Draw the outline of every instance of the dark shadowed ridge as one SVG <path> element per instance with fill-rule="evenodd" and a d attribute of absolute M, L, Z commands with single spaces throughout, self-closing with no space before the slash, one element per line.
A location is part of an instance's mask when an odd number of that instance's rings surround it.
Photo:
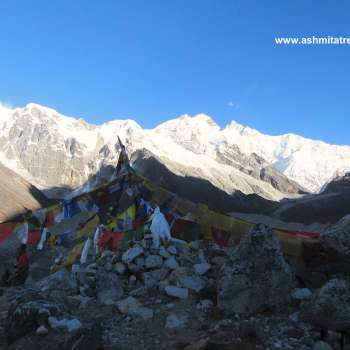
<path fill-rule="evenodd" d="M 1 163 L 0 164 L 0 222 L 4 222 L 17 215 L 29 209 L 33 210 L 50 205 L 51 201 L 38 189 Z"/>

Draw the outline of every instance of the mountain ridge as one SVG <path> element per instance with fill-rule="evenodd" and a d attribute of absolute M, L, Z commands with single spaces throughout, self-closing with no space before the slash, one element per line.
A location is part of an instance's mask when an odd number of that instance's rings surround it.
<path fill-rule="evenodd" d="M 193 117 L 185 114 L 177 118 L 165 122 L 152 129 L 144 129 L 132 119 L 110 121 L 99 125 L 89 124 L 85 120 L 65 116 L 50 108 L 31 103 L 23 108 L 0 110 L 0 159 L 13 170 L 40 187 L 63 185 L 75 188 L 85 182 L 89 175 L 97 172 L 102 165 L 115 164 L 119 150 L 115 138 L 119 136 L 124 140 L 130 154 L 145 147 L 162 159 L 171 159 L 183 167 L 183 172 L 189 167 L 201 169 L 201 176 L 229 193 L 233 191 L 232 178 L 243 178 L 243 188 L 237 188 L 245 193 L 258 193 L 266 198 L 279 200 L 286 196 L 297 194 L 305 188 L 316 193 L 331 178 L 335 170 L 331 163 L 335 163 L 338 171 L 350 166 L 350 147 L 330 145 L 322 141 L 315 141 L 291 134 L 276 136 L 269 136 L 233 121 L 224 128 L 220 128 L 210 116 L 199 114 Z M 261 169 L 269 166 L 276 169 L 282 182 L 290 180 L 290 193 L 277 190 L 267 181 L 262 180 Z M 57 159 L 53 167 L 61 168 L 65 173 L 59 181 L 50 181 L 55 178 L 52 174 L 46 175 L 42 169 L 45 163 L 53 164 L 51 160 L 41 154 L 37 160 L 31 153 L 53 153 Z M 309 167 L 305 166 L 305 160 L 316 157 L 316 165 L 311 162 Z M 230 166 L 226 165 L 223 155 L 231 155 Z M 21 156 L 21 152 L 27 153 L 31 159 L 27 161 Z M 315 156 L 319 153 L 329 156 L 325 160 Z M 247 167 L 247 163 L 251 163 L 251 169 L 245 173 L 241 171 Z M 262 167 L 257 157 L 262 158 L 266 163 Z M 71 164 L 66 166 L 65 161 Z M 250 178 L 245 180 L 247 174 Z"/>

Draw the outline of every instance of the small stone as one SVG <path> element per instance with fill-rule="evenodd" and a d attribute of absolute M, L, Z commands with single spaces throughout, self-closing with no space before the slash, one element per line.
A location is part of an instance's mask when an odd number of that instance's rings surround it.
<path fill-rule="evenodd" d="M 216 256 L 210 261 L 215 265 L 220 266 L 224 265 L 227 261 L 228 259 L 226 257 L 222 256 Z"/>
<path fill-rule="evenodd" d="M 171 246 L 167 247 L 167 250 L 170 254 L 175 255 L 177 254 L 177 250 L 175 246 Z"/>
<path fill-rule="evenodd" d="M 147 269 L 160 268 L 163 264 L 163 260 L 161 256 L 157 255 L 150 255 L 146 258 L 145 263 L 145 265 Z"/>
<path fill-rule="evenodd" d="M 195 273 L 199 274 L 197 275 L 202 275 L 206 274 L 209 270 L 211 266 L 209 265 L 211 264 L 205 263 L 199 263 L 201 264 L 196 264 L 194 265 L 194 269 Z"/>
<path fill-rule="evenodd" d="M 290 320 L 291 320 L 296 323 L 299 323 L 299 312 L 296 312 L 294 313 L 289 316 Z"/>
<path fill-rule="evenodd" d="M 136 273 L 140 271 L 143 268 L 134 263 L 129 263 L 128 266 L 128 270 L 133 273 Z"/>
<path fill-rule="evenodd" d="M 179 265 L 174 256 L 172 256 L 165 261 L 165 266 L 172 270 L 178 269 Z"/>
<path fill-rule="evenodd" d="M 48 334 L 49 331 L 48 330 L 45 326 L 41 325 L 43 326 L 38 327 L 37 331 L 36 329 L 36 334 L 40 335 L 44 335 Z"/>
<path fill-rule="evenodd" d="M 197 276 L 187 276 L 179 279 L 179 281 L 183 288 L 184 287 L 190 289 L 196 292 L 198 292 L 202 290 L 205 286 L 205 281 L 199 277 Z"/>
<path fill-rule="evenodd" d="M 323 341 L 317 341 L 314 345 L 312 349 L 313 350 L 332 350 L 332 347 L 327 343 Z"/>
<path fill-rule="evenodd" d="M 141 246 L 137 245 L 135 245 L 135 246 L 129 249 L 125 252 L 123 253 L 122 257 L 122 261 L 126 264 L 130 263 L 139 256 L 143 254 L 143 249 Z"/>
<path fill-rule="evenodd" d="M 114 267 L 114 271 L 119 274 L 122 275 L 124 274 L 126 270 L 126 266 L 121 262 L 117 262 L 119 263 L 116 263 Z"/>
<path fill-rule="evenodd" d="M 141 257 L 139 257 L 135 260 L 135 264 L 139 267 L 140 270 L 144 268 L 145 264 L 145 260 L 144 258 L 140 256 Z"/>
<path fill-rule="evenodd" d="M 67 296 L 67 300 L 68 304 L 72 307 L 78 307 L 80 305 L 81 301 L 81 296 L 79 295 L 75 295 L 77 296 Z"/>
<path fill-rule="evenodd" d="M 129 295 L 134 297 L 146 295 L 148 291 L 148 288 L 146 287 L 140 287 L 138 288 L 137 288 L 129 292 Z"/>
<path fill-rule="evenodd" d="M 171 255 L 170 254 L 165 248 L 164 246 L 161 246 L 159 250 L 159 255 L 166 259 L 170 258 Z"/>
<path fill-rule="evenodd" d="M 69 332 L 72 332 L 81 328 L 82 328 L 82 325 L 78 319 L 69 319 L 71 320 L 65 319 L 59 320 L 55 317 L 49 317 L 48 320 L 48 322 L 51 328 L 56 329 L 65 329 Z"/>
<path fill-rule="evenodd" d="M 139 301 L 131 296 L 118 302 L 116 304 L 120 312 L 129 316 L 133 316 L 140 317 L 144 319 L 149 319 L 153 317 L 154 313 L 152 309 L 146 307 L 142 307 Z"/>
<path fill-rule="evenodd" d="M 186 316 L 184 315 L 169 314 L 171 315 L 167 316 L 166 321 L 165 327 L 169 329 L 177 328 L 185 326 L 188 320 Z"/>
<path fill-rule="evenodd" d="M 145 320 L 147 320 L 153 318 L 154 314 L 154 311 L 152 309 L 145 307 L 141 307 L 137 309 L 135 309 L 133 314 L 134 316 L 138 316 Z"/>
<path fill-rule="evenodd" d="M 136 299 L 133 297 L 130 296 L 117 302 L 116 304 L 119 311 L 124 314 L 129 314 L 131 309 L 132 310 L 141 307 L 140 302 Z"/>
<path fill-rule="evenodd" d="M 105 259 L 112 256 L 113 255 L 115 254 L 113 252 L 109 250 L 105 250 L 105 252 L 104 250 L 101 256 L 101 259 Z"/>
<path fill-rule="evenodd" d="M 166 294 L 170 296 L 179 298 L 180 299 L 187 299 L 189 293 L 187 288 L 183 288 L 172 286 L 166 286 L 165 289 Z"/>
<path fill-rule="evenodd" d="M 107 262 L 104 266 L 105 270 L 108 272 L 112 271 L 112 264 L 109 262 Z"/>
<path fill-rule="evenodd" d="M 303 300 L 307 300 L 311 299 L 313 294 L 312 293 L 309 288 L 297 288 L 292 291 L 291 296 L 294 300 L 299 300 L 299 301 Z"/>
<path fill-rule="evenodd" d="M 137 280 L 137 278 L 133 275 L 132 274 L 129 278 L 129 285 L 135 285 L 135 284 Z"/>
<path fill-rule="evenodd" d="M 200 263 L 207 263 L 207 260 L 203 251 L 204 250 L 199 250 L 198 255 L 198 259 Z"/>
<path fill-rule="evenodd" d="M 93 263 L 89 264 L 86 268 L 86 270 L 96 270 L 97 268 L 97 264 L 96 263 Z"/>
<path fill-rule="evenodd" d="M 199 242 L 197 241 L 192 241 L 190 242 L 189 243 L 189 247 L 193 249 L 194 250 L 198 250 L 200 249 Z"/>
<path fill-rule="evenodd" d="M 143 273 L 143 280 L 146 287 L 150 287 L 155 285 L 160 281 L 166 278 L 168 274 L 169 270 L 168 269 L 163 267 L 163 268 L 147 272 Z"/>
<path fill-rule="evenodd" d="M 212 301 L 208 299 L 204 299 L 202 300 L 197 304 L 196 308 L 203 311 L 206 311 L 212 308 L 214 305 Z"/>

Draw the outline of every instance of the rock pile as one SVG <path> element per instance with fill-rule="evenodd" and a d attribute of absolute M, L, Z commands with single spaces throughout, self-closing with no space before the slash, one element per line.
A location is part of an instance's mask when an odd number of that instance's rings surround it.
<path fill-rule="evenodd" d="M 161 246 L 157 248 L 150 247 L 145 240 L 133 242 L 128 249 L 115 253 L 111 251 L 106 251 L 93 263 L 86 266 L 76 266 L 75 270 L 79 293 L 83 296 L 97 299 L 100 304 L 110 305 L 116 303 L 127 294 L 134 297 L 144 295 L 150 288 L 157 288 L 169 296 L 186 300 L 191 293 L 199 293 L 211 282 L 209 276 L 211 265 L 199 243 L 195 246 L 182 241 L 177 241 L 167 246 Z"/>
<path fill-rule="evenodd" d="M 279 241 L 269 227 L 261 224 L 254 227 L 241 241 L 229 264 L 225 267 L 223 276 L 219 282 L 218 305 L 226 314 L 243 313 L 252 313 L 266 310 L 282 304 L 288 300 L 293 286 L 293 276 L 291 270 L 282 253 Z"/>
<path fill-rule="evenodd" d="M 158 248 L 152 247 L 147 240 L 131 241 L 117 252 L 105 251 L 99 256 L 90 256 L 87 263 L 73 265 L 71 271 L 62 270 L 24 288 L 0 290 L 0 349 L 2 338 L 7 337 L 7 349 L 47 349 L 82 350 L 88 347 L 96 350 L 102 348 L 130 348 L 159 349 L 163 348 L 200 349 L 218 348 L 229 349 L 287 349 L 302 350 L 339 348 L 340 336 L 350 330 L 350 284 L 345 276 L 331 279 L 322 288 L 314 287 L 306 288 L 302 280 L 295 281 L 292 269 L 283 255 L 279 242 L 270 229 L 263 225 L 256 225 L 241 241 L 237 246 L 221 248 L 211 242 L 197 241 L 188 243 L 175 240 Z M 320 330 L 328 330 L 328 336 L 320 341 Z"/>
<path fill-rule="evenodd" d="M 348 332 L 350 329 L 350 283 L 343 279 L 336 278 L 329 281 L 321 288 L 303 308 L 300 314 L 300 318 L 304 321 L 312 324 L 321 330 L 332 330 L 338 332 Z"/>

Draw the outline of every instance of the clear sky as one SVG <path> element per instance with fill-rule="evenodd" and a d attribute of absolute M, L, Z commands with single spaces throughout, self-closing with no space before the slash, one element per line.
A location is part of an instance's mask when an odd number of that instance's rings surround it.
<path fill-rule="evenodd" d="M 205 113 L 211 115 L 221 127 L 233 120 L 270 134 L 294 133 L 339 144 L 350 144 L 350 46 L 277 46 L 274 37 L 337 36 L 350 37 L 350 2 L 346 0 L 333 1 L 285 0 L 281 1 L 219 0 L 26 0 L 0 0 L 0 101 L 16 107 L 34 102 L 54 108 L 64 114 L 83 118 L 96 124 L 116 118 L 133 118 L 142 126 L 148 128 L 184 113 L 192 114 Z"/>

